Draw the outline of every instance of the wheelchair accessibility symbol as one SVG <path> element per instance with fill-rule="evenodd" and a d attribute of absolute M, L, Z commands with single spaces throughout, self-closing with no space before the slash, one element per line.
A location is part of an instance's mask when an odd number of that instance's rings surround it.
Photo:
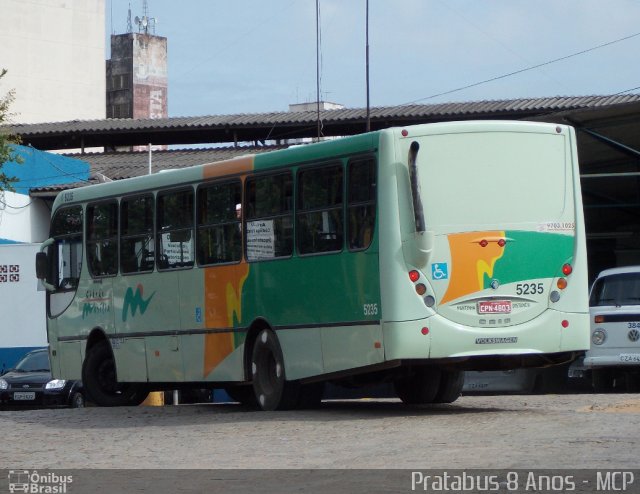
<path fill-rule="evenodd" d="M 431 265 L 432 271 L 432 280 L 439 280 L 448 279 L 448 267 L 447 263 L 435 263 Z"/>

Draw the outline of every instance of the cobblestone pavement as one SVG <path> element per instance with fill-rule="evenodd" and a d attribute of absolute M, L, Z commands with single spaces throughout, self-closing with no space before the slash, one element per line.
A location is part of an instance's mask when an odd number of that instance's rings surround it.
<path fill-rule="evenodd" d="M 236 405 L 220 404 L 149 407 L 0 411 L 0 429 L 2 433 L 1 463 L 6 469 L 161 468 L 400 468 L 404 469 L 507 468 L 637 468 L 640 444 L 640 394 L 503 396 L 467 396 L 450 405 L 407 407 L 395 400 L 369 400 L 324 402 L 322 409 L 309 411 L 265 412 L 247 411 Z"/>

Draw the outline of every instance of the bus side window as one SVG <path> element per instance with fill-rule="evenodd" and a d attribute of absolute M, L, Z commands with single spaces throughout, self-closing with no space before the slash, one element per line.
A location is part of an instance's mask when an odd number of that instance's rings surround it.
<path fill-rule="evenodd" d="M 342 164 L 333 164 L 329 166 L 311 168 L 300 171 L 298 177 L 298 200 L 297 229 L 298 249 L 301 254 L 338 252 L 342 250 L 343 242 L 343 169 Z"/>
<path fill-rule="evenodd" d="M 87 260 L 90 273 L 94 277 L 111 276 L 117 274 L 118 268 L 118 206 L 116 201 L 110 201 L 102 203 L 94 204 L 87 206 L 87 239 L 86 243 L 87 251 Z"/>
<path fill-rule="evenodd" d="M 237 262 L 241 260 L 242 252 L 241 209 L 241 181 L 235 181 L 198 188 L 197 198 L 197 256 L 198 264 L 205 265 Z"/>
<path fill-rule="evenodd" d="M 349 163 L 348 188 L 348 237 L 350 250 L 363 250 L 368 248 L 371 243 L 375 224 L 376 206 L 376 175 L 375 162 L 372 158 L 363 160 L 354 160 Z"/>
<path fill-rule="evenodd" d="M 148 272 L 153 270 L 154 262 L 153 224 L 154 204 L 152 195 L 123 198 L 120 205 L 120 254 L 121 270 L 123 274 L 129 273 Z"/>
<path fill-rule="evenodd" d="M 176 191 L 168 191 L 157 194 L 157 227 L 158 265 L 159 269 L 172 269 L 192 267 L 194 263 L 194 236 L 193 232 L 194 216 L 194 194 L 193 189 L 184 189 Z"/>
<path fill-rule="evenodd" d="M 293 249 L 293 210 L 292 206 L 293 184 L 291 173 L 287 172 L 275 174 L 254 176 L 246 180 L 245 202 L 246 206 L 245 224 L 245 235 L 246 255 L 247 261 L 258 261 L 291 256 Z"/>

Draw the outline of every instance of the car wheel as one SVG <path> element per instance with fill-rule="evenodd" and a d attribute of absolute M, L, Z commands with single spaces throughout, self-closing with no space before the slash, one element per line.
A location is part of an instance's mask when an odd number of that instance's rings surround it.
<path fill-rule="evenodd" d="M 82 393 L 78 391 L 74 392 L 73 391 L 70 401 L 70 407 L 73 408 L 84 408 L 85 406 L 85 402 L 84 397 Z"/>

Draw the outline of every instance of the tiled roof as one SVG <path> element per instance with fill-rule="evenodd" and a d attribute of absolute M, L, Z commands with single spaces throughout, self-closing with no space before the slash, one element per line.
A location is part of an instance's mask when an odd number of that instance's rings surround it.
<path fill-rule="evenodd" d="M 244 147 L 235 147 L 231 147 L 166 150 L 152 151 L 152 173 L 162 170 L 181 168 L 230 159 L 241 155 L 258 153 L 282 148 L 284 146 Z M 94 174 L 100 174 L 112 180 L 124 179 L 147 174 L 149 167 L 149 152 L 112 152 L 110 153 L 101 153 L 69 154 L 65 156 L 80 158 L 89 163 Z"/>

